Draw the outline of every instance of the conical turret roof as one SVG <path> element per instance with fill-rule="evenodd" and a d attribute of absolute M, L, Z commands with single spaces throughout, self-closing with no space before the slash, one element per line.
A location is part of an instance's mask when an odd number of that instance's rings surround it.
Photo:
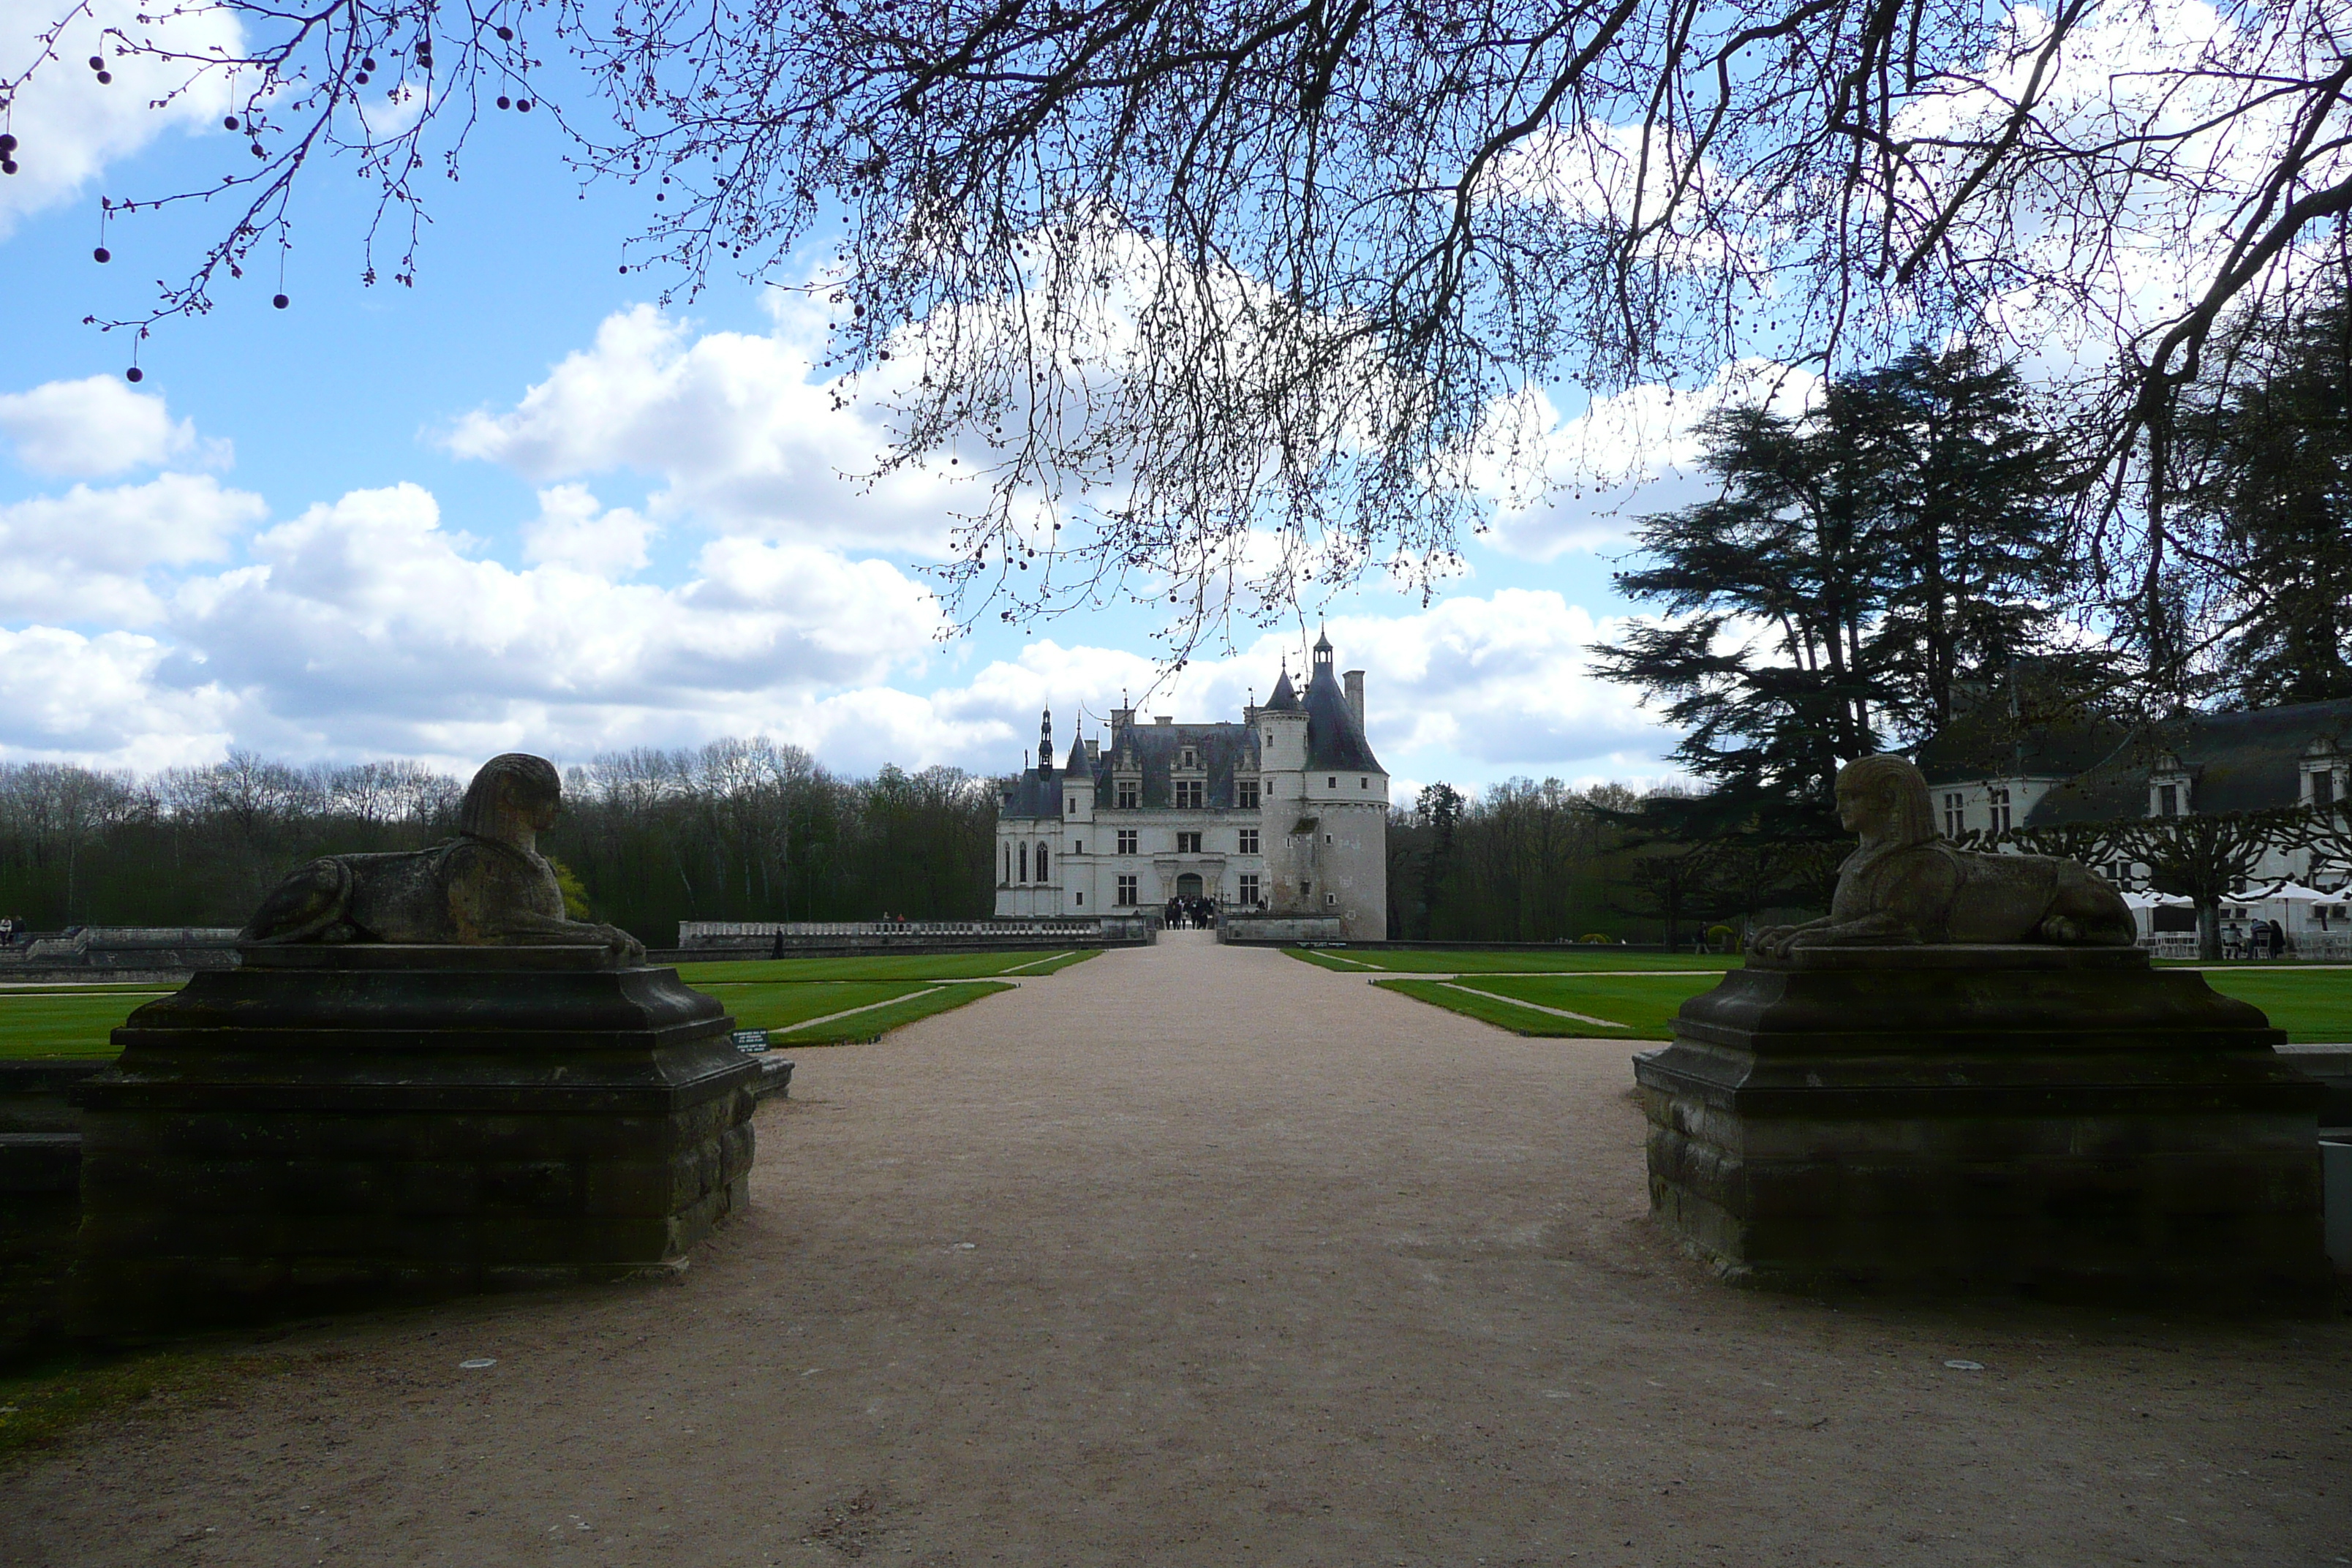
<path fill-rule="evenodd" d="M 1066 776 L 1091 776 L 1092 767 L 1087 753 L 1083 739 L 1074 735 L 1065 771 Z"/>
<path fill-rule="evenodd" d="M 1262 711 L 1298 712 L 1303 710 L 1303 705 L 1291 681 L 1286 667 L 1275 689 Z"/>

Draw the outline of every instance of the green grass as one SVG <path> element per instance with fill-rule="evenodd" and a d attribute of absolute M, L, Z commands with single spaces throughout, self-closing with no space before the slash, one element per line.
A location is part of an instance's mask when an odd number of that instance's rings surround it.
<path fill-rule="evenodd" d="M 150 989 L 137 992 L 108 991 L 91 994 L 0 991 L 0 1060 L 110 1058 L 116 1053 L 108 1037 L 133 1010 L 153 997 L 170 993 Z"/>
<path fill-rule="evenodd" d="M 1620 1037 L 1622 1033 L 1513 1005 L 1507 997 L 1624 1024 L 1622 1038 L 1669 1039 L 1671 1019 L 1684 1000 L 1713 986 L 1713 979 L 1702 976 L 1560 977 L 1470 977 L 1460 983 L 1497 995 L 1478 995 L 1430 980 L 1383 980 L 1374 984 L 1527 1036 Z M 2295 1043 L 2352 1043 L 2352 969 L 2306 970 L 2208 973 L 2205 977 L 2215 990 L 2254 1004 Z"/>
<path fill-rule="evenodd" d="M 927 988 L 922 981 L 892 982 L 825 982 L 801 984 L 710 983 L 703 986 L 736 1016 L 738 1027 L 779 1030 L 835 1013 L 887 1001 Z"/>
<path fill-rule="evenodd" d="M 1434 981 L 1405 979 L 1374 982 L 1378 986 L 1528 1036 L 1641 1039 L 1669 1039 L 1671 1018 L 1685 1000 L 1715 985 L 1714 976 L 1564 976 L 1527 978 L 1469 978 L 1454 985 Z M 1624 1026 L 1614 1029 L 1515 1005 L 1512 998 Z"/>
<path fill-rule="evenodd" d="M 2286 1030 L 2291 1043 L 2352 1043 L 2352 969 L 2305 968 L 2208 971 L 2204 976 L 2215 991 L 2250 1002 L 2263 1010 L 2273 1026 Z"/>
<path fill-rule="evenodd" d="M 791 1032 L 771 1033 L 771 1047 L 791 1045 L 816 1046 L 871 1042 L 891 1030 L 918 1020 L 968 1005 L 988 995 L 1013 989 L 1010 984 L 982 981 L 947 984 L 922 990 L 892 1004 Z"/>
<path fill-rule="evenodd" d="M 1617 971 L 1727 970 L 1741 963 L 1738 956 L 1634 952 L 1606 947 L 1579 947 L 1563 944 L 1556 949 L 1515 952 L 1445 951 L 1370 947 L 1329 951 L 1296 948 L 1286 950 L 1296 959 L 1337 972 L 1363 973 L 1371 970 L 1407 973 L 1538 973 Z"/>
<path fill-rule="evenodd" d="M 1057 952 L 1045 951 L 935 954 L 883 954 L 853 957 L 727 961 L 679 964 L 678 973 L 690 984 L 754 982 L 787 984 L 841 981 L 913 981 L 985 978 L 1006 973 L 1027 977 L 1051 973 L 1096 956 L 1098 949 Z"/>

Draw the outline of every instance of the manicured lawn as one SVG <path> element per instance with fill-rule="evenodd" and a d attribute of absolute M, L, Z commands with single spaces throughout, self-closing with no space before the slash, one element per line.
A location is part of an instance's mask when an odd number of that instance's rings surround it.
<path fill-rule="evenodd" d="M 1669 1022 L 1684 1000 L 1717 984 L 1714 975 L 1590 976 L 1471 977 L 1456 983 L 1407 979 L 1378 981 L 1379 986 L 1528 1036 L 1642 1039 L 1669 1039 Z M 1538 1007 L 1583 1014 L 1583 1019 L 1567 1017 Z M 1517 1005 L 1517 1001 L 1537 1004 L 1536 1007 Z"/>
<path fill-rule="evenodd" d="M 2297 1043 L 2352 1043 L 2352 968 L 2264 968 L 2207 970 L 2205 978 L 2216 991 L 2245 1000 L 2263 1009 L 2273 1026 L 2287 1030 L 2290 1041 Z"/>
<path fill-rule="evenodd" d="M 730 982 L 803 983 L 841 981 L 919 981 L 982 978 L 1009 973 L 1024 977 L 1051 973 L 1095 956 L 1100 950 L 1087 949 L 1056 952 L 1042 951 L 944 954 L 882 954 L 857 957 L 727 961 L 679 964 L 679 973 L 690 984 L 699 985 Z"/>
<path fill-rule="evenodd" d="M 782 1029 L 817 1018 L 887 1001 L 929 988 L 920 981 L 891 982 L 825 982 L 801 984 L 707 983 L 703 989 L 721 1002 L 736 1018 L 739 1028 Z"/>
<path fill-rule="evenodd" d="M 169 994 L 168 990 L 125 990 L 110 987 L 78 993 L 0 991 L 0 1059 L 16 1060 L 52 1058 L 111 1058 L 115 1053 L 108 1036 L 136 1008 L 154 997 Z"/>
<path fill-rule="evenodd" d="M 1011 985 L 982 981 L 944 984 L 917 991 L 899 1001 L 791 1032 L 771 1034 L 770 1046 L 812 1046 L 869 1042 L 877 1039 L 887 1031 L 931 1016 L 968 1005 L 985 996 L 1013 989 Z"/>
<path fill-rule="evenodd" d="M 1663 1039 L 1671 1037 L 1670 1020 L 1684 1000 L 1713 986 L 1712 976 L 1508 977 L 1489 975 L 1466 977 L 1456 985 L 1424 980 L 1379 981 L 1374 984 L 1528 1036 Z M 2208 971 L 2205 977 L 2216 991 L 2253 1003 L 2295 1043 L 2352 1043 L 2352 968 Z M 1512 1005 L 1513 999 L 1577 1013 L 1626 1026 L 1621 1032 Z"/>
<path fill-rule="evenodd" d="M 1370 970 L 1406 973 L 1537 973 L 1627 971 L 1726 970 L 1739 965 L 1738 956 L 1633 952 L 1608 947 L 1562 945 L 1557 949 L 1509 952 L 1420 950 L 1370 947 L 1339 950 L 1286 949 L 1293 957 L 1339 973 L 1362 973 Z"/>

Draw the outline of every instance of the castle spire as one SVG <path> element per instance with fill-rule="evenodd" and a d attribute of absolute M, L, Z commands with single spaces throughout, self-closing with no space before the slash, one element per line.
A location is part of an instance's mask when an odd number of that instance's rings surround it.
<path fill-rule="evenodd" d="M 1053 751 L 1050 707 L 1041 710 L 1041 723 L 1039 745 L 1037 750 L 1038 764 L 1042 770 L 1050 771 L 1052 764 Z"/>

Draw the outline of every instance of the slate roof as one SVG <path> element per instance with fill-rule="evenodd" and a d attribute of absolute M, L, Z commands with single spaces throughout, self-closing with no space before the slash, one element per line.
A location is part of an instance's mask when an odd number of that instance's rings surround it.
<path fill-rule="evenodd" d="M 1318 661 L 1305 700 L 1307 721 L 1307 769 L 1366 773 L 1381 771 L 1328 658 Z M 1328 642 L 1319 646 L 1328 651 Z"/>
<path fill-rule="evenodd" d="M 2067 715 L 2042 722 L 2012 714 L 2006 702 L 1988 701 L 1960 717 L 1918 747 L 1915 759 L 1931 786 L 1990 778 L 2072 777 L 2099 766 L 2132 739 L 2128 729 L 2099 715 Z"/>
<path fill-rule="evenodd" d="M 2191 777 L 2189 809 L 2201 815 L 2295 805 L 2301 799 L 2301 762 L 2315 737 L 2326 735 L 2344 749 L 2352 731 L 2352 699 L 2230 713 L 2190 713 L 2145 727 L 2105 759 L 2053 789 L 2036 804 L 2028 819 L 2029 826 L 2145 816 L 2149 782 L 2158 762 L 2169 752 Z"/>
<path fill-rule="evenodd" d="M 1262 711 L 1292 712 L 1300 710 L 1302 706 L 1286 667 L 1282 671 L 1276 687 Z"/>

